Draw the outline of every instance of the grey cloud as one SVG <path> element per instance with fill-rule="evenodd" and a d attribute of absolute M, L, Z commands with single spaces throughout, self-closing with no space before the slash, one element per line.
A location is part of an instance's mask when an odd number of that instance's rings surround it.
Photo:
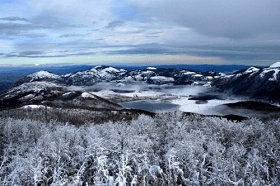
<path fill-rule="evenodd" d="M 133 4 L 138 7 L 141 11 L 142 20 L 147 20 L 149 17 L 151 22 L 156 18 L 161 21 L 172 23 L 195 29 L 196 31 L 205 35 L 217 37 L 226 37 L 234 39 L 250 38 L 258 34 L 269 33 L 276 33 L 280 34 L 280 13 L 279 9 L 280 5 L 280 0 L 271 0 L 267 1 L 259 0 L 250 1 L 242 0 L 234 0 L 230 1 L 218 0 L 197 0 L 193 1 L 177 0 L 170 1 L 164 0 L 159 3 L 155 0 L 149 1 L 145 4 L 134 0 L 131 0 Z"/>
<path fill-rule="evenodd" d="M 81 53 L 74 54 L 72 55 L 79 56 L 85 56 L 97 54 L 94 52 L 79 52 Z"/>
<path fill-rule="evenodd" d="M 22 56 L 29 56 L 40 55 L 44 54 L 44 52 L 38 51 L 22 51 L 24 52 L 20 52 L 19 55 Z"/>
<path fill-rule="evenodd" d="M 21 36 L 24 36 L 28 38 L 40 38 L 38 37 L 42 38 L 40 37 L 46 37 L 46 34 L 42 34 L 32 33 L 27 33 L 25 34 L 21 34 Z"/>
<path fill-rule="evenodd" d="M 45 29 L 49 28 L 43 25 L 26 24 L 12 23 L 0 23 L 0 31 L 1 35 L 14 36 L 28 36 L 27 32 L 40 29 Z M 36 34 L 37 36 L 39 35 L 37 34 Z"/>
<path fill-rule="evenodd" d="M 18 23 L 12 22 L 0 23 L 0 36 L 4 39 L 6 36 L 8 40 L 10 38 L 8 37 L 21 36 L 31 38 L 42 37 L 46 35 L 42 34 L 31 32 L 33 31 L 37 32 L 39 30 L 53 30 L 70 28 L 74 28 L 83 27 L 83 25 L 78 25 L 67 23 L 57 20 L 53 17 L 49 18 L 48 16 L 39 16 L 41 17 L 34 18 L 25 23 Z M 17 20 L 21 18 L 13 17 L 8 18 L 10 19 Z"/>
<path fill-rule="evenodd" d="M 4 55 L 7 57 L 15 57 L 32 58 L 49 58 L 62 57 L 79 56 L 85 56 L 97 54 L 94 52 L 84 52 L 76 53 L 72 53 L 66 52 L 68 53 L 62 53 L 59 55 L 46 55 L 46 53 L 39 51 L 25 51 L 17 54 L 15 53 L 11 53 Z"/>
<path fill-rule="evenodd" d="M 19 36 L 23 34 L 25 34 L 29 31 L 36 29 L 37 29 L 36 26 L 34 26 L 30 24 L 26 24 L 12 23 L 0 23 L 0 34 L 3 36 Z"/>
<path fill-rule="evenodd" d="M 40 54 L 38 55 L 24 55 L 24 52 L 23 54 L 19 53 L 19 54 L 14 53 L 10 53 L 5 55 L 7 56 L 5 57 L 15 57 L 30 58 L 49 58 L 60 57 L 64 57 L 73 56 L 71 55 L 62 55 L 64 54 L 58 55 L 44 55 L 44 54 L 43 52 L 41 56 Z"/>
<path fill-rule="evenodd" d="M 113 54 L 154 54 L 167 54 L 171 55 L 176 54 L 185 54 L 186 52 L 182 49 L 175 48 L 170 46 L 157 43 L 145 43 L 147 44 L 131 45 L 120 45 L 110 46 L 110 48 L 115 48 L 115 50 L 113 51 L 109 51 L 106 53 Z M 127 48 L 129 49 L 122 49 L 123 47 Z"/>
<path fill-rule="evenodd" d="M 91 34 L 92 33 L 86 33 L 84 34 L 64 34 L 59 36 L 59 38 L 65 38 L 78 37 L 87 36 Z"/>
<path fill-rule="evenodd" d="M 251 45 L 249 46 L 201 46 L 187 47 L 179 49 L 178 51 L 182 51 L 186 54 L 203 57 L 218 57 L 223 59 L 232 63 L 241 64 L 248 64 L 248 63 L 252 64 L 256 63 L 259 65 L 266 65 L 280 60 L 280 46 L 276 45 L 264 46 L 255 46 Z"/>
<path fill-rule="evenodd" d="M 29 21 L 35 26 L 44 29 L 60 29 L 77 27 L 85 27 L 85 25 L 80 24 L 76 24 L 70 23 L 67 21 L 60 19 L 60 17 L 53 16 L 47 15 L 42 15 L 40 16 L 34 17 Z"/>
<path fill-rule="evenodd" d="M 118 27 L 122 25 L 123 25 L 124 22 L 122 21 L 111 21 L 113 22 L 109 22 L 107 26 L 104 28 L 114 29 L 112 28 Z"/>
<path fill-rule="evenodd" d="M 59 38 L 65 38 L 72 37 L 81 36 L 78 34 L 62 34 L 64 35 L 60 35 Z"/>
<path fill-rule="evenodd" d="M 33 51 L 29 50 L 31 51 L 23 51 L 18 53 L 14 52 L 11 52 L 3 55 L 7 56 L 5 57 L 27 57 L 32 58 L 39 57 L 43 55 L 45 55 L 45 53 L 41 51 Z"/>
<path fill-rule="evenodd" d="M 151 32 L 150 35 L 155 35 L 165 33 L 162 31 L 158 31 L 154 32 Z"/>
<path fill-rule="evenodd" d="M 177 54 L 180 52 L 174 52 L 176 51 L 169 50 L 165 48 L 158 48 L 142 47 L 135 47 L 135 48 L 123 50 L 119 50 L 107 52 L 110 54 L 122 54 L 126 55 L 135 54 Z"/>
<path fill-rule="evenodd" d="M 212 46 L 180 46 L 164 44 L 154 43 L 150 43 L 138 45 L 108 45 L 96 42 L 81 41 L 78 40 L 76 41 L 61 43 L 50 43 L 44 44 L 40 42 L 36 43 L 30 43 L 24 42 L 17 45 L 19 49 L 23 47 L 30 50 L 21 53 L 17 55 L 15 54 L 10 54 L 9 57 L 28 57 L 32 58 L 41 57 L 43 58 L 48 57 L 62 57 L 73 56 L 94 55 L 95 53 L 88 50 L 92 49 L 103 49 L 104 53 L 109 54 L 117 55 L 119 54 L 123 55 L 144 54 L 156 54 L 179 55 L 188 55 L 204 57 L 215 57 L 224 59 L 230 62 L 238 64 L 245 63 L 251 63 L 257 62 L 259 65 L 271 63 L 276 61 L 280 61 L 280 45 L 262 45 L 256 46 L 252 45 L 244 46 L 218 46 L 220 45 Z M 38 51 L 33 51 L 34 48 L 39 48 L 40 51 L 44 51 L 49 48 L 56 49 L 68 49 L 68 50 L 57 52 L 61 55 L 56 55 L 50 56 Z"/>
<path fill-rule="evenodd" d="M 20 21 L 29 22 L 29 20 L 25 18 L 15 16 L 12 16 L 8 17 L 4 17 L 0 18 L 0 20 L 11 21 Z"/>
<path fill-rule="evenodd" d="M 243 63 L 254 63 L 254 61 L 258 61 L 258 64 L 271 62 L 280 61 L 280 45 L 258 46 L 251 46 L 253 45 L 247 46 L 180 46 L 180 47 L 168 45 L 163 45 L 154 43 L 152 44 L 134 45 L 126 46 L 130 48 L 124 50 L 116 48 L 116 50 L 107 52 L 110 54 L 159 54 L 178 55 L 182 54 L 195 56 L 206 57 L 216 57 L 224 59 L 230 62 Z"/>

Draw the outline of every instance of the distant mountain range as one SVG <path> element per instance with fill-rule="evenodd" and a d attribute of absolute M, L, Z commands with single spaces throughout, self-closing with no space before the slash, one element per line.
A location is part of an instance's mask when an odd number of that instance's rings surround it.
<path fill-rule="evenodd" d="M 0 74 L 23 73 L 28 74 L 43 70 L 48 71 L 55 74 L 61 75 L 69 73 L 72 73 L 85 70 L 92 68 L 93 68 L 97 65 L 62 65 L 46 66 L 42 65 L 44 66 L 29 66 L 7 67 L 1 67 L 0 70 Z M 190 70 L 206 72 L 207 71 L 214 71 L 219 72 L 228 73 L 239 70 L 245 69 L 250 67 L 251 66 L 243 65 L 210 65 L 206 64 L 196 65 L 187 65 L 175 64 L 173 65 L 156 65 L 155 67 L 159 69 L 166 68 L 172 69 L 173 68 L 189 69 Z M 130 71 L 133 70 L 143 70 L 150 66 L 138 66 L 118 65 L 114 65 L 114 67 L 118 68 L 122 68 Z M 265 67 L 263 66 L 258 66 L 261 67 Z"/>
<path fill-rule="evenodd" d="M 91 86 L 101 82 L 113 82 L 119 86 L 126 84 L 135 84 L 141 82 L 153 85 L 163 85 L 167 84 L 178 85 L 189 85 L 215 87 L 221 92 L 225 92 L 231 95 L 236 95 L 247 96 L 251 98 L 269 101 L 280 102 L 280 77 L 279 73 L 280 69 L 280 63 L 275 63 L 268 67 L 264 68 L 256 67 L 252 67 L 229 74 L 212 71 L 196 71 L 177 68 L 166 68 L 146 67 L 145 69 L 129 70 L 107 66 L 97 66 L 90 69 L 62 75 L 58 75 L 47 71 L 39 71 L 25 76 L 13 84 L 12 87 L 0 95 L 0 101 L 4 107 L 8 106 L 25 104 L 42 103 L 42 102 L 59 106 L 63 105 L 72 106 L 77 106 L 82 105 L 97 108 L 109 108 L 118 109 L 122 107 L 89 93 L 85 93 L 78 91 L 69 91 L 66 87 L 73 86 Z M 67 101 L 68 97 L 72 99 L 71 103 Z M 88 99 L 93 101 L 88 104 Z"/>
<path fill-rule="evenodd" d="M 123 69 L 113 67 L 101 66 L 97 66 L 88 70 L 71 73 L 63 75 L 58 75 L 51 73 L 47 71 L 41 71 L 33 73 L 28 75 L 16 82 L 13 86 L 18 86 L 24 83 L 39 82 L 43 81 L 48 82 L 56 83 L 68 86 L 72 85 L 79 86 L 90 86 L 100 82 L 132 83 L 137 82 L 145 82 L 149 84 L 155 84 L 160 85 L 167 84 L 171 83 L 177 85 L 199 85 L 210 86 L 213 81 L 219 79 L 227 74 L 222 73 L 218 73 L 213 71 L 201 72 L 189 70 L 181 69 L 160 69 L 153 67 L 148 67 L 143 70 L 133 70 L 131 71 Z"/>
<path fill-rule="evenodd" d="M 14 83 L 25 76 L 32 73 L 40 71 L 47 71 L 54 74 L 61 75 L 83 71 L 96 67 L 92 65 L 66 65 L 55 65 L 53 66 L 30 66 L 8 67 L 0 67 L 0 92 L 2 92 L 8 88 Z M 237 65 L 160 65 L 155 67 L 158 69 L 186 69 L 190 70 L 203 72 L 212 71 L 226 73 L 230 73 L 234 72 L 238 70 L 249 68 L 251 66 Z M 114 67 L 124 69 L 129 71 L 138 70 L 144 70 L 149 66 L 133 66 L 121 65 L 117 65 Z"/>

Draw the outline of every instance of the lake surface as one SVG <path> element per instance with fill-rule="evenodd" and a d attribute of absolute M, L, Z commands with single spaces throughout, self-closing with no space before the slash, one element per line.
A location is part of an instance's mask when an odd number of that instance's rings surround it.
<path fill-rule="evenodd" d="M 161 101 L 145 100 L 140 100 L 136 101 L 126 102 L 119 104 L 122 106 L 126 108 L 128 108 L 139 109 L 148 111 L 152 112 L 167 111 L 173 111 L 178 110 L 179 106 L 179 105 L 174 104 L 166 102 Z"/>

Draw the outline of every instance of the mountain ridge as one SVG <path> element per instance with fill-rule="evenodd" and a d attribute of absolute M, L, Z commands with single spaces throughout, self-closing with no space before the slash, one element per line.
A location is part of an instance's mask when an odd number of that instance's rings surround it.
<path fill-rule="evenodd" d="M 0 100 L 4 106 L 15 104 L 31 104 L 44 101 L 53 103 L 56 105 L 82 105 L 80 104 L 89 105 L 84 102 L 83 92 L 77 91 L 71 91 L 66 87 L 73 86 L 92 86 L 98 83 L 104 83 L 113 82 L 118 86 L 125 84 L 135 84 L 141 82 L 151 85 L 188 85 L 214 87 L 219 91 L 230 95 L 247 96 L 254 99 L 258 99 L 266 101 L 280 102 L 279 91 L 280 93 L 280 67 L 279 62 L 265 68 L 252 67 L 237 71 L 231 74 L 226 74 L 212 71 L 202 72 L 195 71 L 184 69 L 159 69 L 155 67 L 150 67 L 140 70 L 130 70 L 108 66 L 98 66 L 82 71 L 63 75 L 59 75 L 46 71 L 39 71 L 25 76 L 12 85 L 10 89 L 0 95 Z M 94 99 L 100 104 L 102 108 L 107 108 L 120 109 L 121 106 L 110 103 L 101 97 L 97 97 L 93 94 L 85 99 Z M 71 98 L 75 102 L 68 101 L 68 104 L 66 100 Z M 95 105 L 96 108 L 100 106 Z"/>

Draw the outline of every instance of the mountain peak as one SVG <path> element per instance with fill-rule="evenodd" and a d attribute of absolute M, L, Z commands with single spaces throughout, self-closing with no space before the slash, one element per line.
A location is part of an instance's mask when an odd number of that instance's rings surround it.
<path fill-rule="evenodd" d="M 249 68 L 244 72 L 245 74 L 249 73 L 256 72 L 260 71 L 260 69 L 255 67 L 251 67 Z"/>
<path fill-rule="evenodd" d="M 153 67 L 148 67 L 145 69 L 150 70 L 157 70 L 157 68 Z"/>
<path fill-rule="evenodd" d="M 47 71 L 40 71 L 36 72 L 32 74 L 29 75 L 29 77 L 33 77 L 35 79 L 41 79 L 46 78 L 55 79 L 60 77 L 59 75 L 53 74 Z"/>
<path fill-rule="evenodd" d="M 280 62 L 277 62 L 272 64 L 268 67 L 272 68 L 275 68 L 280 67 Z"/>

